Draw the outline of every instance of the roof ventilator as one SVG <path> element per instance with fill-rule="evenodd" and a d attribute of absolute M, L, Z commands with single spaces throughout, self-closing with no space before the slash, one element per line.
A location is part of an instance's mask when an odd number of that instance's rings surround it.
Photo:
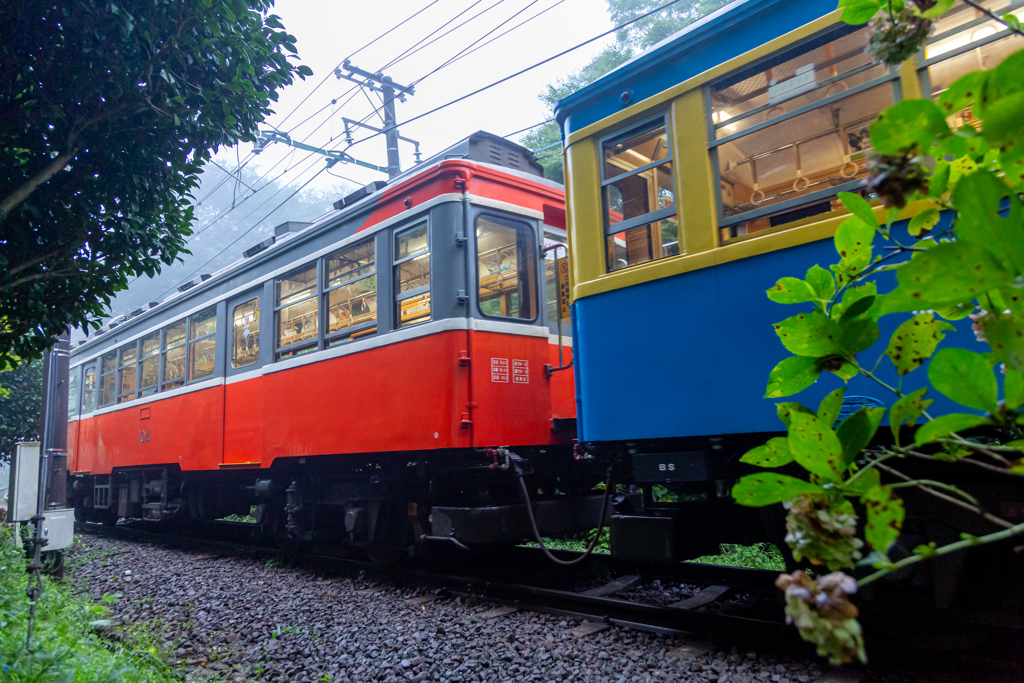
<path fill-rule="evenodd" d="M 211 274 L 204 273 L 181 285 L 177 289 L 178 292 L 184 292 L 202 283 L 211 278 Z"/>
<path fill-rule="evenodd" d="M 340 210 L 344 207 L 349 206 L 371 195 L 384 188 L 388 183 L 382 180 L 378 180 L 370 183 L 335 202 L 333 206 L 335 210 Z"/>

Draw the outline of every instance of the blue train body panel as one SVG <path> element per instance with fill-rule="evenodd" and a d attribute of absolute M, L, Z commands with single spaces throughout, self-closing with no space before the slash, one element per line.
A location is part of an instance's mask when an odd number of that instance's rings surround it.
<path fill-rule="evenodd" d="M 790 398 L 763 399 L 771 368 L 789 355 L 774 332 L 773 323 L 811 309 L 809 304 L 781 305 L 769 301 L 764 292 L 783 276 L 802 277 L 815 262 L 826 267 L 838 258 L 829 239 L 583 298 L 575 302 L 576 375 L 581 399 L 578 406 L 580 440 L 590 442 L 784 431 L 775 409 L 776 402 L 796 401 L 815 409 L 825 395 L 844 383 L 832 373 L 823 373 L 816 384 Z M 896 397 L 873 381 L 858 376 L 848 383 L 846 396 L 869 397 L 889 407 Z M 857 356 L 868 367 L 880 356 L 904 314 L 882 317 L 879 342 Z M 952 345 L 986 351 L 974 339 L 969 320 L 956 322 L 957 332 L 949 332 L 941 346 Z M 900 380 L 890 359 L 883 358 L 876 374 L 893 387 Z M 902 390 L 920 388 L 926 381 L 926 365 L 905 376 Z M 970 412 L 932 391 L 935 412 Z M 894 279 L 879 277 L 880 292 L 895 287 Z"/>

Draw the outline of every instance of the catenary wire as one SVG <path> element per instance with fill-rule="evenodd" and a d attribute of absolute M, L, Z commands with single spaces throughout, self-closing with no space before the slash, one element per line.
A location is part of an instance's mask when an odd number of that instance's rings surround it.
<path fill-rule="evenodd" d="M 369 47 L 385 37 L 440 1 L 441 0 L 432 0 L 432 1 L 412 15 L 402 21 L 356 50 L 344 59 L 350 59 L 363 50 Z M 307 94 L 303 99 L 278 125 L 282 125 L 293 114 L 332 76 L 335 70 L 331 70 L 314 89 Z M 335 69 L 339 68 L 346 60 L 342 60 Z"/>
<path fill-rule="evenodd" d="M 532 65 L 434 108 L 404 121 L 402 125 L 407 125 L 488 90 L 550 62 L 631 25 L 636 22 L 680 2 L 682 0 L 671 0 L 666 3 L 631 20 Z M 352 143 L 346 150 L 381 135 L 383 133 L 374 133 Z"/>

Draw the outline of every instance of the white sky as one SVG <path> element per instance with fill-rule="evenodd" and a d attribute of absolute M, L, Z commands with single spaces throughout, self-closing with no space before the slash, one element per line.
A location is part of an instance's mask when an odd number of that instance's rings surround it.
<path fill-rule="evenodd" d="M 550 6 L 551 10 L 424 80 L 405 103 L 396 102 L 400 135 L 420 141 L 424 158 L 481 129 L 502 136 L 543 120 L 547 112 L 537 97 L 544 85 L 585 64 L 613 39 L 611 35 L 481 94 L 405 126 L 402 122 L 611 29 L 604 0 L 480 0 L 439 0 L 419 16 L 352 58 L 352 64 L 368 71 L 376 71 L 456 15 L 474 6 L 433 37 L 482 12 L 479 16 L 384 72 L 405 86 L 426 74 L 515 14 L 520 13 L 480 42 L 486 41 Z M 360 120 L 373 111 L 368 100 L 357 88 L 351 101 L 340 109 L 354 83 L 332 77 L 314 92 L 315 86 L 351 53 L 431 2 L 427 0 L 384 0 L 379 2 L 343 0 L 277 0 L 275 11 L 289 32 L 296 36 L 301 63 L 310 67 L 315 74 L 283 90 L 269 123 L 316 147 L 338 146 L 343 127 L 341 116 Z M 289 168 L 282 181 L 302 183 L 326 165 L 322 158 L 301 161 L 307 153 L 275 143 L 250 163 L 262 173 L 291 156 L 271 170 L 268 179 Z M 353 147 L 351 156 L 382 166 L 387 166 L 383 135 Z M 387 176 L 352 165 L 336 165 L 332 171 L 363 184 Z M 222 150 L 217 160 L 230 169 L 236 164 L 236 150 Z M 403 170 L 413 163 L 412 145 L 400 143 Z M 339 181 L 323 172 L 309 187 L 327 187 Z M 295 126 L 335 99 L 338 104 L 328 108 L 303 125 Z M 238 152 L 243 160 L 252 145 L 242 145 Z M 380 118 L 366 120 L 380 128 Z M 364 130 L 356 139 L 372 133 Z"/>

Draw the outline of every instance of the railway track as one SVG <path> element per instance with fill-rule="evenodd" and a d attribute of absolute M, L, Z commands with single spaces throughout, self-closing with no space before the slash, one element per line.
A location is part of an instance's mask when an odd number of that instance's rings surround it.
<path fill-rule="evenodd" d="M 585 619 L 577 635 L 581 636 L 614 626 L 697 639 L 711 639 L 803 657 L 814 657 L 813 647 L 800 639 L 795 628 L 784 623 L 781 594 L 773 585 L 778 572 L 686 563 L 661 566 L 639 566 L 596 554 L 586 566 L 569 569 L 553 566 L 538 549 L 521 547 L 495 554 L 455 555 L 459 551 L 421 558 L 399 567 L 380 567 L 364 560 L 314 552 L 288 554 L 289 561 L 328 576 L 359 576 L 384 584 L 431 589 L 438 597 L 483 599 L 495 603 L 498 616 L 501 606 Z M 1006 646 L 989 642 L 981 649 L 971 640 L 962 648 L 944 646 L 941 651 L 919 651 L 914 643 L 893 644 L 891 630 L 883 628 L 886 638 L 873 638 L 870 629 L 865 637 L 874 670 L 946 681 L 1018 681 L 1021 673 L 1018 648 L 1011 643 L 1022 632 L 1020 623 L 999 623 L 1010 633 Z M 261 536 L 252 524 L 220 522 L 204 525 L 204 534 L 149 530 L 137 524 L 108 527 L 92 524 L 76 524 L 76 532 L 226 555 L 245 554 L 274 558 L 283 553 Z M 633 588 L 655 580 L 667 584 L 686 584 L 694 594 L 673 604 L 652 604 L 630 597 Z M 900 624 L 911 633 L 929 617 L 907 607 L 903 610 L 868 610 L 863 616 L 866 623 Z M 983 616 L 957 614 L 950 618 L 968 628 Z M 575 559 L 579 552 L 555 551 L 561 559 Z"/>

